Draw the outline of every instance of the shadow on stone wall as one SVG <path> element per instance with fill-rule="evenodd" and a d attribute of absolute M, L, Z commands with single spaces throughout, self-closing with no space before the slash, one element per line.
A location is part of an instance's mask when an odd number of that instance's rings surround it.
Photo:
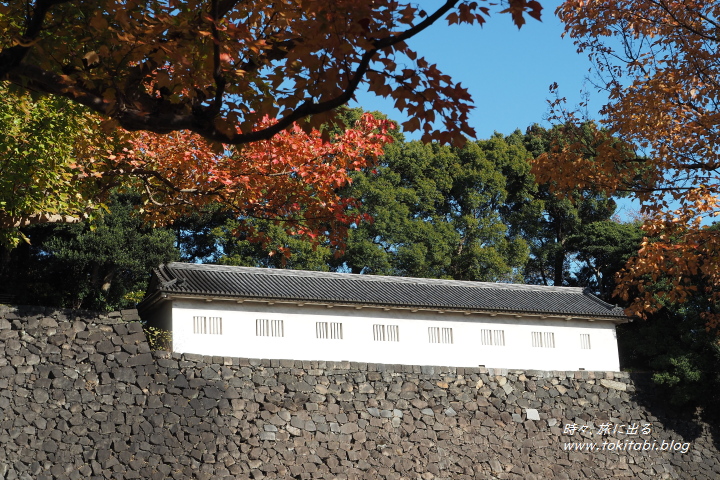
<path fill-rule="evenodd" d="M 702 420 L 702 412 L 678 409 L 669 403 L 663 387 L 652 382 L 652 373 L 639 372 L 641 373 L 630 373 L 629 376 L 636 390 L 632 398 L 645 410 L 652 414 L 667 430 L 675 432 L 688 441 L 692 442 L 700 438 L 707 437 L 711 439 L 716 450 L 720 451 L 720 425 L 718 425 L 716 412 L 711 412 L 710 419 L 706 422 Z"/>
<path fill-rule="evenodd" d="M 649 409 L 652 394 L 644 385 L 636 394 L 636 381 L 626 373 L 517 371 L 355 363 L 244 359 L 151 352 L 139 322 L 134 311 L 102 315 L 80 312 L 0 306 L 0 467 L 1 479 L 276 479 L 494 479 L 667 478 L 712 479 L 720 477 L 719 455 L 708 426 Z"/>

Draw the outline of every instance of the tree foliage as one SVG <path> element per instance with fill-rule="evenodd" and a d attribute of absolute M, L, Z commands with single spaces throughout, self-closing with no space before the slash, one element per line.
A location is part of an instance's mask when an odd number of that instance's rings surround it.
<path fill-rule="evenodd" d="M 311 237 L 325 233 L 334 242 L 340 242 L 348 225 L 361 219 L 352 212 L 355 200 L 339 196 L 337 191 L 349 182 L 349 173 L 375 162 L 390 138 L 390 122 L 367 115 L 358 115 L 353 127 L 340 129 L 332 135 L 332 142 L 324 140 L 316 129 L 306 133 L 296 124 L 272 138 L 244 146 L 221 146 L 219 152 L 210 142 L 196 134 L 181 132 L 163 135 L 146 132 L 115 131 L 109 136 L 99 131 L 100 119 L 85 109 L 62 98 L 11 96 L 0 108 L 0 244 L 16 246 L 22 234 L 20 227 L 43 222 L 78 222 L 98 214 L 113 187 L 139 188 L 143 196 L 140 206 L 145 220 L 159 224 L 168 224 L 179 218 L 211 208 L 239 218 L 263 218 L 281 221 L 289 231 Z M 260 233 L 257 240 L 268 240 Z"/>
<path fill-rule="evenodd" d="M 523 239 L 508 232 L 507 222 L 510 211 L 530 195 L 533 185 L 527 174 L 529 170 L 526 151 L 521 145 L 509 145 L 500 134 L 486 141 L 469 142 L 461 148 L 416 142 L 398 143 L 389 147 L 382 165 L 375 172 L 360 172 L 349 190 L 362 201 L 363 209 L 374 220 L 351 231 L 346 254 L 342 257 L 345 266 L 356 272 L 438 278 L 448 278 L 485 281 L 510 281 L 516 278 L 527 257 L 527 245 Z"/>
<path fill-rule="evenodd" d="M 359 273 L 498 281 L 525 281 L 531 283 L 587 286 L 610 301 L 615 273 L 639 247 L 639 231 L 636 226 L 614 222 L 615 201 L 600 194 L 583 193 L 579 205 L 550 193 L 546 185 L 537 186 L 528 160 L 546 151 L 559 129 L 547 130 L 535 125 L 524 135 L 518 131 L 507 137 L 497 134 L 487 140 L 468 143 L 460 148 L 406 141 L 391 129 L 397 141 L 388 146 L 378 165 L 352 173 L 353 182 L 340 194 L 360 200 L 356 213 L 368 216 L 372 221 L 358 223 L 348 230 L 348 238 L 343 251 L 335 248 L 323 236 L 313 245 L 287 233 L 271 223 L 251 219 L 254 228 L 268 233 L 274 240 L 265 246 L 251 242 L 246 234 L 237 232 L 238 220 L 208 215 L 205 222 L 188 224 L 184 250 L 203 252 L 191 257 L 238 265 L 319 270 L 349 270 Z M 345 123 L 360 117 L 361 111 L 342 111 Z M 293 251 L 291 257 L 269 256 L 268 251 Z M 332 124 L 328 131 L 336 133 Z"/>
<path fill-rule="evenodd" d="M 314 246 L 295 237 L 272 234 L 278 243 L 272 244 L 274 251 L 285 247 L 294 253 L 287 260 L 272 256 L 242 236 L 233 239 L 229 234 L 237 227 L 235 222 L 213 230 L 223 254 L 217 258 L 219 262 L 245 265 L 322 270 L 352 271 L 358 273 L 488 281 L 511 281 L 519 279 L 528 254 L 526 240 L 509 232 L 507 224 L 512 213 L 531 197 L 535 186 L 529 173 L 528 153 L 520 142 L 510 144 L 499 134 L 488 141 L 469 142 L 461 148 L 398 140 L 387 147 L 379 165 L 352 173 L 353 182 L 343 190 L 342 194 L 359 200 L 358 212 L 369 217 L 371 221 L 359 223 L 349 230 L 344 250 L 334 248 L 327 239 Z M 257 222 L 255 227 L 271 231 L 276 228 L 267 222 Z"/>
<path fill-rule="evenodd" d="M 705 329 L 706 321 L 701 314 L 708 309 L 707 298 L 700 293 L 682 304 L 667 304 L 648 316 L 648 321 L 638 321 L 617 327 L 622 368 L 651 372 L 653 382 L 663 390 L 664 398 L 676 413 L 683 410 L 689 414 L 695 414 L 697 407 L 701 407 L 705 419 L 718 419 L 720 415 L 720 346 L 715 331 Z M 660 283 L 673 280 L 663 278 Z"/>
<path fill-rule="evenodd" d="M 699 293 L 709 299 L 700 315 L 713 327 L 718 326 L 720 293 L 720 236 L 710 225 L 719 212 L 720 192 L 720 126 L 718 105 L 720 101 L 720 37 L 718 33 L 720 2 L 687 0 L 597 1 L 568 0 L 556 11 L 566 25 L 566 32 L 582 50 L 588 53 L 598 72 L 598 85 L 608 91 L 610 101 L 602 109 L 602 122 L 608 132 L 595 131 L 597 155 L 591 158 L 576 155 L 577 144 L 566 145 L 543 159 L 545 168 L 557 171 L 558 186 L 566 190 L 602 187 L 608 192 L 629 191 L 642 202 L 642 214 L 648 218 L 644 226 L 646 236 L 638 256 L 629 262 L 620 279 L 621 289 L 631 302 L 630 313 L 644 315 L 656 311 L 666 304 L 684 303 Z M 640 159 L 628 145 L 640 148 L 646 154 Z M 611 137 L 618 137 L 623 143 L 612 142 Z"/>
<path fill-rule="evenodd" d="M 363 83 L 373 94 L 394 98 L 396 106 L 411 116 L 404 128 L 423 131 L 425 140 L 463 140 L 462 133 L 473 135 L 467 121 L 471 98 L 466 90 L 408 47 L 406 41 L 437 22 L 483 24 L 491 11 L 482 3 L 459 0 L 447 0 L 433 10 L 391 0 L 303 0 L 242 2 L 238 0 L 22 0 L 0 1 L 0 77 L 26 89 L 64 96 L 112 120 L 126 129 L 164 133 L 186 130 L 225 144 L 242 144 L 267 139 L 307 116 L 312 118 L 308 128 L 319 127 L 333 110 L 349 101 Z M 519 28 L 526 14 L 539 20 L 542 7 L 536 0 L 506 0 L 504 10 Z M 438 129 L 432 124 L 436 118 L 443 124 Z"/>
<path fill-rule="evenodd" d="M 512 222 L 513 228 L 520 232 L 530 245 L 531 257 L 525 269 L 525 282 L 549 285 L 580 285 L 591 288 L 605 298 L 610 296 L 605 288 L 613 282 L 600 272 L 619 268 L 611 258 L 588 256 L 586 248 L 593 246 L 585 241 L 591 237 L 604 244 L 598 234 L 605 235 L 625 227 L 612 219 L 616 209 L 616 200 L 605 193 L 601 187 L 558 191 L 558 185 L 567 173 L 549 168 L 543 160 L 550 154 L 557 155 L 558 150 L 569 144 L 585 145 L 589 148 L 575 147 L 574 152 L 583 161 L 592 161 L 598 152 L 587 142 L 593 138 L 596 127 L 592 122 L 577 127 L 571 124 L 559 125 L 549 129 L 534 125 L 527 129 L 521 140 L 534 159 L 532 172 L 538 185 L 533 195 L 533 201 L 515 214 Z M 632 245 L 625 245 L 628 256 L 639 248 L 629 240 Z M 595 274 L 591 275 L 587 268 L 594 270 Z M 635 234 L 635 242 L 640 242 Z"/>
<path fill-rule="evenodd" d="M 356 128 L 339 130 L 328 143 L 316 129 L 308 133 L 295 126 L 269 140 L 238 147 L 228 146 L 218 153 L 203 137 L 185 132 L 162 136 L 145 132 L 119 134 L 94 143 L 98 132 L 81 130 L 82 137 L 58 137 L 57 145 L 30 134 L 5 139 L 13 156 L 5 160 L 8 168 L 0 173 L 0 181 L 10 182 L 21 177 L 25 183 L 8 191 L 6 204 L 37 201 L 36 209 L 46 216 L 48 201 L 66 214 L 70 208 L 56 199 L 43 198 L 55 191 L 46 185 L 38 195 L 32 187 L 47 176 L 70 193 L 75 192 L 81 214 L 70 220 L 77 223 L 105 201 L 110 189 L 119 185 L 124 194 L 115 197 L 108 211 L 71 226 L 26 229 L 31 222 L 15 225 L 8 236 L 18 233 L 34 243 L 14 252 L 0 245 L 0 290 L 15 295 L 16 301 L 101 309 L 132 303 L 125 295 L 134 292 L 119 276 L 136 278 L 157 264 L 174 258 L 170 231 L 152 230 L 151 225 L 179 223 L 173 227 L 180 234 L 195 227 L 209 231 L 206 223 L 196 219 L 205 215 L 220 227 L 232 219 L 233 231 L 225 234 L 238 236 L 286 262 L 290 249 L 282 240 L 294 234 L 293 242 L 312 249 L 321 240 L 338 249 L 349 225 L 367 219 L 358 209 L 354 199 L 339 193 L 350 181 L 350 173 L 373 164 L 390 138 L 387 130 L 393 127 L 389 122 L 366 115 L 357 115 Z M 48 137 L 72 119 L 58 111 L 58 104 L 33 104 L 28 98 L 24 105 L 36 120 L 49 129 Z M 212 247 L 198 235 L 192 243 L 177 241 L 187 247 L 183 253 L 192 257 L 212 253 Z M 10 128 L 17 125 L 17 105 L 9 109 Z M 65 107 L 65 100 L 48 99 Z M 0 215 L 13 218 L 0 207 Z M 82 124 L 82 109 L 78 108 L 78 118 Z M 67 125 L 68 131 L 76 132 L 75 126 Z M 141 253 L 141 242 L 148 243 Z M 64 276 L 68 283 L 57 281 Z"/>
<path fill-rule="evenodd" d="M 227 219 L 224 224 L 217 226 L 211 231 L 216 245 L 216 263 L 228 265 L 322 271 L 330 271 L 337 263 L 334 259 L 341 250 L 336 246 L 331 246 L 329 240 L 324 236 L 314 240 L 293 235 L 289 235 L 285 229 L 266 220 L 250 220 L 254 228 L 265 233 L 271 239 L 270 243 L 264 246 L 250 238 L 239 226 L 239 222 L 235 219 Z M 279 251 L 289 251 L 292 255 L 285 256 L 275 254 Z"/>
<path fill-rule="evenodd" d="M 332 142 L 324 141 L 318 129 L 306 133 L 297 125 L 269 139 L 238 147 L 226 146 L 220 151 L 215 151 L 206 139 L 192 133 L 178 132 L 162 136 L 146 132 L 135 133 L 129 141 L 129 148 L 109 157 L 114 163 L 113 168 L 103 174 L 129 175 L 139 180 L 146 195 L 143 210 L 146 219 L 163 224 L 169 223 L 179 216 L 209 209 L 227 212 L 237 219 L 268 219 L 285 226 L 285 233 L 313 238 L 324 234 L 334 246 L 343 242 L 349 225 L 367 218 L 358 212 L 354 198 L 338 194 L 339 190 L 350 182 L 350 173 L 372 165 L 383 152 L 383 147 L 392 140 L 387 131 L 395 127 L 389 122 L 366 114 L 360 117 L 354 128 L 346 129 L 334 137 Z M 255 223 L 246 221 L 237 223 L 238 229 L 244 229 L 265 246 L 272 241 L 267 231 L 254 228 Z M 288 255 L 290 251 L 283 247 L 277 252 Z"/>
<path fill-rule="evenodd" d="M 638 222 L 631 222 L 623 223 L 607 219 L 593 222 L 582 226 L 575 234 L 571 236 L 568 243 L 576 264 L 573 273 L 574 279 L 573 284 L 584 287 L 589 289 L 608 302 L 617 302 L 616 289 L 616 274 L 637 254 L 644 235 Z"/>
<path fill-rule="evenodd" d="M 93 220 L 75 224 L 42 224 L 24 228 L 24 234 L 32 241 L 6 252 L 0 266 L 0 292 L 11 295 L 15 303 L 89 309 L 105 311 L 133 307 L 145 291 L 150 271 L 159 264 L 178 259 L 178 253 L 174 246 L 174 238 L 171 231 L 149 227 L 137 214 L 138 194 L 113 194 L 108 203 L 109 213 Z"/>
<path fill-rule="evenodd" d="M 96 118 L 85 116 L 83 107 L 71 103 L 62 98 L 41 98 L 36 101 L 26 94 L 13 95 L 7 87 L 1 87 L 0 93 L 3 97 L 0 107 L 0 245 L 16 245 L 20 239 L 19 228 L 33 224 L 48 222 L 76 222 L 92 214 L 106 196 L 108 185 L 88 180 L 84 172 L 91 168 L 92 160 L 78 153 L 92 144 L 96 147 L 110 148 L 110 144 L 94 133 L 100 124 Z"/>

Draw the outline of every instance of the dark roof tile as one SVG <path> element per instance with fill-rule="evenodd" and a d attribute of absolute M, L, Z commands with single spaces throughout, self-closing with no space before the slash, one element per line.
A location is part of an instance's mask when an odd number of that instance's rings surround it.
<path fill-rule="evenodd" d="M 622 309 L 608 304 L 580 288 L 512 284 L 350 274 L 198 264 L 170 263 L 156 268 L 146 302 L 156 293 L 179 294 L 204 297 L 221 297 L 312 302 L 396 307 L 548 314 L 607 318 L 621 320 L 626 318 Z"/>

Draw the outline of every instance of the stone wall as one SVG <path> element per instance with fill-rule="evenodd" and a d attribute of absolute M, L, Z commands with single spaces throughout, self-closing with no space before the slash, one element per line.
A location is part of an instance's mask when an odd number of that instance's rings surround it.
<path fill-rule="evenodd" d="M 290 479 L 486 479 L 673 478 L 708 479 L 720 477 L 717 435 L 708 426 L 648 409 L 643 392 L 637 392 L 635 382 L 625 373 L 514 371 L 324 362 L 262 360 L 181 355 L 150 351 L 134 310 L 103 316 L 77 312 L 0 306 L 0 478 L 7 479 Z M 570 442 L 596 443 L 595 452 L 565 450 Z M 656 450 L 634 450 L 634 445 L 654 445 Z M 610 435 L 596 433 L 603 423 Z"/>

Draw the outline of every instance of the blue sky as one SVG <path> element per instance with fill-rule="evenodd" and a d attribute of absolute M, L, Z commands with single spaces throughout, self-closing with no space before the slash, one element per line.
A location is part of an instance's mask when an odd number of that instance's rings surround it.
<path fill-rule="evenodd" d="M 489 138 L 495 131 L 508 135 L 518 127 L 522 130 L 534 123 L 542 123 L 548 112 L 549 86 L 554 82 L 558 82 L 560 95 L 567 97 L 569 106 L 573 106 L 582 100 L 581 91 L 584 87 L 590 94 L 590 115 L 596 117 L 605 97 L 584 81 L 591 67 L 586 55 L 578 54 L 570 38 L 561 38 L 563 26 L 553 13 L 560 1 L 542 1 L 544 9 L 542 23 L 527 17 L 527 22 L 519 31 L 508 14 L 495 13 L 502 8 L 497 5 L 485 26 L 448 26 L 444 19 L 409 41 L 409 45 L 441 70 L 470 91 L 476 107 L 472 112 L 470 122 L 477 132 L 477 139 Z M 367 110 L 378 110 L 401 122 L 408 118 L 394 109 L 392 101 L 362 91 L 353 106 L 360 106 Z M 421 5 L 428 11 L 440 2 L 422 1 Z M 414 140 L 420 136 L 416 134 L 407 137 Z"/>

